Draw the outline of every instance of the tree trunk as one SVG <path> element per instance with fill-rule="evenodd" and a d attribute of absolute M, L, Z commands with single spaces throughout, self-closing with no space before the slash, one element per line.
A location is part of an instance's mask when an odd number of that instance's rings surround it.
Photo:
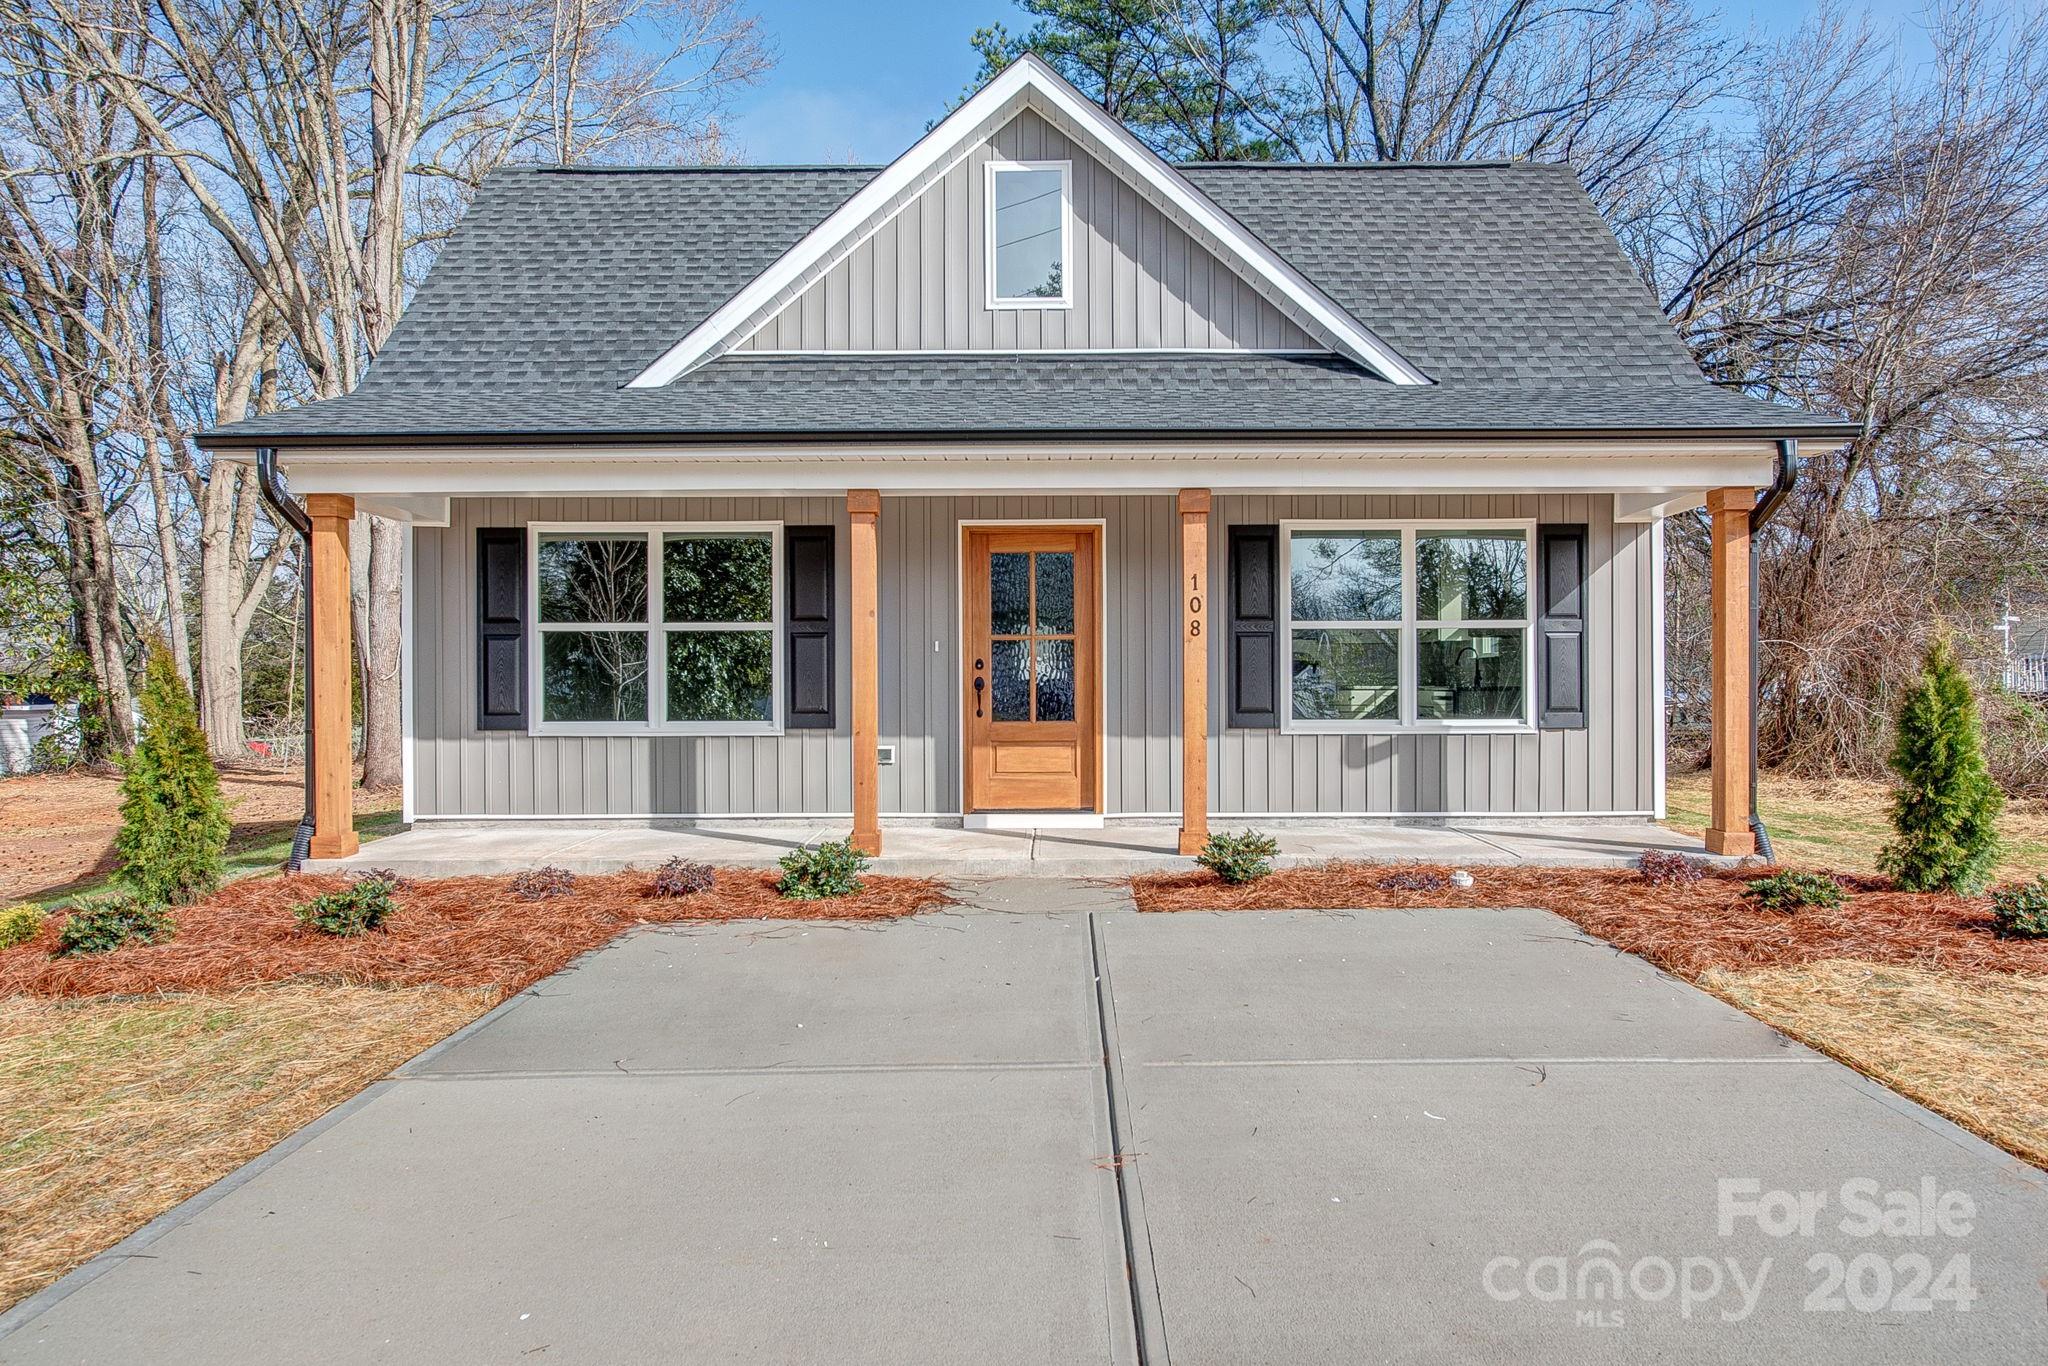
<path fill-rule="evenodd" d="M 370 543 L 368 597 L 371 607 L 362 656 L 364 699 L 364 756 L 363 787 L 374 790 L 396 789 L 402 782 L 401 651 L 403 600 L 401 591 L 405 529 L 397 522 L 374 516 L 368 518 Z"/>
<path fill-rule="evenodd" d="M 236 606 L 242 592 L 247 551 L 239 532 L 236 503 L 240 478 L 236 468 L 218 462 L 206 486 L 201 518 L 199 587 L 200 647 L 198 701 L 201 723 L 215 761 L 241 761 L 247 753 L 242 696 L 242 634 L 236 623 Z"/>

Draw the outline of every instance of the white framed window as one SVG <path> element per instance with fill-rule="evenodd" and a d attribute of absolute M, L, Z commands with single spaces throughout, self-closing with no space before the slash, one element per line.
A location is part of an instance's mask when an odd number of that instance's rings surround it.
<path fill-rule="evenodd" d="M 528 527 L 529 731 L 535 734 L 777 734 L 783 725 L 783 560 L 781 523 L 654 523 L 578 525 L 548 523 Z"/>
<path fill-rule="evenodd" d="M 1534 580 L 1535 523 L 1482 519 L 1445 522 L 1291 522 L 1281 524 L 1281 578 L 1286 587 L 1283 644 L 1287 685 L 1282 730 L 1307 733 L 1426 729 L 1499 731 L 1532 729 L 1534 685 L 1530 593 Z"/>
<path fill-rule="evenodd" d="M 1071 162 L 1061 161 L 995 161 L 988 162 L 986 206 L 986 296 L 993 309 L 1071 308 Z"/>

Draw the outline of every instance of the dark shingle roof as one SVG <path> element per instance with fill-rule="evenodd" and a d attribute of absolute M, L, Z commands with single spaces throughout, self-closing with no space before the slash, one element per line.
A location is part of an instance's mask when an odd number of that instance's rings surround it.
<path fill-rule="evenodd" d="M 766 358 L 731 353 L 660 389 L 620 388 L 875 175 L 874 168 L 510 169 L 491 176 L 362 385 L 349 396 L 235 424 L 216 435 L 224 445 L 266 441 L 593 435 L 677 438 L 972 433 L 1631 431 L 1715 430 L 1780 435 L 1833 435 L 1842 425 L 1714 388 L 1700 376 L 1568 170 L 1494 164 L 1427 168 L 1188 166 L 1185 176 L 1435 381 L 1430 387 L 1392 386 L 1345 362 L 1237 355 Z"/>

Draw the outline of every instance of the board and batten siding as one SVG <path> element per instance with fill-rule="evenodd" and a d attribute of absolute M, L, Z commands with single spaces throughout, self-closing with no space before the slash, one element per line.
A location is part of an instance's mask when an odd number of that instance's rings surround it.
<path fill-rule="evenodd" d="M 1660 701 L 1653 689 L 1653 598 L 1657 583 L 1651 526 L 1614 523 L 1608 495 L 1502 495 L 1217 496 L 1212 514 L 1211 577 L 1219 592 L 1226 583 L 1227 524 L 1331 519 L 1420 520 L 1454 528 L 1461 518 L 1521 518 L 1588 525 L 1587 648 L 1588 713 L 1586 729 L 1506 734 L 1461 734 L 1443 731 L 1367 734 L 1295 734 L 1227 729 L 1224 668 L 1212 657 L 1210 757 L 1212 812 L 1309 815 L 1320 813 L 1509 814 L 1651 813 L 1656 791 L 1655 723 Z M 1220 636 L 1228 603 L 1218 599 L 1213 616 Z"/>
<path fill-rule="evenodd" d="M 423 817 L 568 816 L 849 811 L 851 780 L 846 728 L 847 645 L 843 629 L 837 644 L 841 731 L 797 730 L 778 736 L 532 736 L 521 732 L 477 731 L 476 529 L 546 523 L 782 521 L 789 524 L 835 524 L 842 565 L 837 584 L 839 621 L 847 618 L 845 500 L 822 498 L 502 498 L 453 500 L 448 528 L 413 530 L 414 809 Z"/>
<path fill-rule="evenodd" d="M 1652 597 L 1656 582 L 1650 526 L 1614 524 L 1606 496 L 1220 496 L 1212 520 L 1212 583 L 1223 584 L 1228 524 L 1320 519 L 1532 518 L 1589 524 L 1588 729 L 1505 735 L 1301 735 L 1228 729 L 1221 661 L 1212 660 L 1211 811 L 1228 815 L 1649 813 L 1655 793 Z M 476 730 L 475 530 L 537 522 L 762 521 L 839 526 L 839 621 L 848 613 L 843 498 L 456 499 L 450 527 L 414 529 L 412 654 L 414 807 L 420 817 L 842 815 L 851 811 L 848 631 L 837 641 L 840 728 L 767 736 L 541 736 Z M 1103 521 L 1104 797 L 1110 815 L 1173 817 L 1179 796 L 1178 545 L 1170 496 L 885 497 L 879 532 L 879 740 L 897 753 L 879 772 L 882 815 L 952 817 L 960 808 L 960 528 L 962 521 Z"/>
<path fill-rule="evenodd" d="M 1033 111 L 1026 111 L 984 141 L 740 345 L 746 351 L 887 351 L 1188 348 L 1213 349 L 1324 350 L 1278 307 L 1170 220 L 1159 207 Z M 991 159 L 1072 162 L 1073 261 L 1069 262 L 1071 308 L 990 308 L 986 299 L 986 167 Z"/>

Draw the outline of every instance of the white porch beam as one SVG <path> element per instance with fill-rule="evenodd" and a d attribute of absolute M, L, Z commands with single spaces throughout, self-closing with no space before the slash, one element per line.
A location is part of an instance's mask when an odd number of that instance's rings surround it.
<path fill-rule="evenodd" d="M 1651 523 L 1704 505 L 1707 499 L 1707 490 L 1699 489 L 1675 493 L 1659 492 L 1616 492 L 1615 497 L 1615 521 L 1619 523 Z"/>
<path fill-rule="evenodd" d="M 1638 520 L 1654 520 L 1640 509 L 1697 504 L 1700 489 L 1768 483 L 1775 454 L 1766 442 L 1602 451 L 1582 444 L 1555 447 L 1241 448 L 1223 452 L 1166 447 L 1104 451 L 1099 448 L 793 449 L 692 454 L 634 447 L 475 448 L 412 452 L 335 449 L 281 452 L 280 460 L 300 492 L 333 492 L 388 501 L 455 496 L 665 496 L 684 490 L 700 495 L 761 496 L 836 494 L 852 486 L 895 496 L 1060 491 L 1171 496 L 1183 487 L 1207 487 L 1219 493 L 1369 492 L 1391 494 L 1492 493 L 1618 494 L 1638 498 Z"/>

